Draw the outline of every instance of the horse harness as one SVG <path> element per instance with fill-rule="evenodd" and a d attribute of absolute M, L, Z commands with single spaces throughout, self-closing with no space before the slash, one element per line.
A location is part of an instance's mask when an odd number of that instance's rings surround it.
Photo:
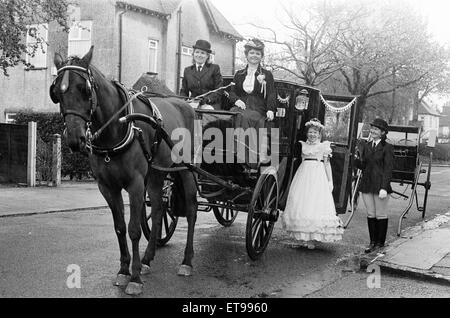
<path fill-rule="evenodd" d="M 66 115 L 72 115 L 77 116 L 83 119 L 86 123 L 86 135 L 87 143 L 86 147 L 89 149 L 90 153 L 99 156 L 103 156 L 106 163 L 110 162 L 110 157 L 121 154 L 127 150 L 131 145 L 136 137 L 150 166 L 151 165 L 161 143 L 162 139 L 162 130 L 163 122 L 161 114 L 155 104 L 148 98 L 142 96 L 142 92 L 138 92 L 134 90 L 127 90 L 124 85 L 117 81 L 113 81 L 118 91 L 121 98 L 125 103 L 105 124 L 92 135 L 91 129 L 92 123 L 92 118 L 98 106 L 98 102 L 96 90 L 97 86 L 92 75 L 91 69 L 68 64 L 58 70 L 58 75 L 50 87 L 50 97 L 55 104 L 60 102 L 54 92 L 58 78 L 62 75 L 62 80 L 59 88 L 61 93 L 65 93 L 69 87 L 69 71 L 75 73 L 86 81 L 86 90 L 89 98 L 90 106 L 89 117 L 82 113 L 75 110 L 60 110 L 64 120 L 64 125 L 66 125 Z M 93 144 L 93 141 L 98 138 L 106 127 L 126 108 L 127 114 L 133 114 L 134 110 L 132 102 L 134 99 L 138 99 L 151 108 L 153 117 L 156 123 L 155 132 L 152 143 L 151 149 L 147 149 L 144 139 L 142 129 L 136 126 L 134 122 L 130 122 L 125 137 L 116 146 L 109 148 L 101 147 Z"/>

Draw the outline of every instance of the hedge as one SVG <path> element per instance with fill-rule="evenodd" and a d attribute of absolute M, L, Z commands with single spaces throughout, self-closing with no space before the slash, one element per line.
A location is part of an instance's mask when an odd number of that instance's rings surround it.
<path fill-rule="evenodd" d="M 37 154 L 37 167 L 41 175 L 41 180 L 46 180 L 48 172 L 47 170 L 51 164 L 48 160 L 48 153 L 52 148 L 53 134 L 59 134 L 62 136 L 64 129 L 64 124 L 63 119 L 59 113 L 52 113 L 36 112 L 29 110 L 18 112 L 15 118 L 15 124 L 26 124 L 29 122 L 33 121 L 37 123 L 37 133 L 38 137 Z M 92 175 L 89 163 L 88 158 L 78 153 L 72 153 L 66 143 L 65 139 L 62 137 L 61 142 L 62 161 L 61 172 L 62 176 L 69 176 L 71 180 L 75 177 L 81 179 Z"/>
<path fill-rule="evenodd" d="M 434 148 L 430 148 L 425 145 L 427 144 L 420 144 L 419 147 L 419 154 L 424 157 L 429 158 L 429 155 L 432 150 L 433 154 L 433 161 L 438 162 L 449 162 L 450 160 L 450 144 L 442 144 L 436 143 L 436 144 Z"/>

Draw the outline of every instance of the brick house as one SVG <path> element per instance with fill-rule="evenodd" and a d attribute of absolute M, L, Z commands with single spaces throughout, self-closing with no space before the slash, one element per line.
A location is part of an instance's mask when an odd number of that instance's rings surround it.
<path fill-rule="evenodd" d="M 14 113 L 22 109 L 31 109 L 39 111 L 58 111 L 58 106 L 52 103 L 48 95 L 49 88 L 56 75 L 56 70 L 53 64 L 54 53 L 58 51 L 62 56 L 73 55 L 83 56 L 94 44 L 94 54 L 92 63 L 108 78 L 117 79 L 130 88 L 145 72 L 157 72 L 159 77 L 172 91 L 178 91 L 183 69 L 192 63 L 192 45 L 200 38 L 211 41 L 215 63 L 221 65 L 222 75 L 234 74 L 236 43 L 243 38 L 209 0 L 129 0 L 125 1 L 105 0 L 77 0 L 77 5 L 71 8 L 70 14 L 73 25 L 69 34 L 65 33 L 56 22 L 40 25 L 30 26 L 30 30 L 39 32 L 47 39 L 48 46 L 44 53 L 40 52 L 33 57 L 25 57 L 35 66 L 31 69 L 21 65 L 9 70 L 10 76 L 0 75 L 0 122 L 8 122 L 13 120 Z M 30 43 L 30 37 L 25 40 Z"/>

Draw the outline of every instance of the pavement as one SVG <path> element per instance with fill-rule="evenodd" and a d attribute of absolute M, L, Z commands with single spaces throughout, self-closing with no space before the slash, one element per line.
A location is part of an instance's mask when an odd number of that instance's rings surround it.
<path fill-rule="evenodd" d="M 414 226 L 404 229 L 399 237 L 388 243 L 384 250 L 366 255 L 362 255 L 360 259 L 360 267 L 364 269 L 368 268 L 371 264 L 375 264 L 386 270 L 405 274 L 411 276 L 428 279 L 437 280 L 443 282 L 450 283 L 450 212 L 443 214 L 438 214 L 430 220 L 421 222 Z"/>
<path fill-rule="evenodd" d="M 5 217 L 20 216 L 68 211 L 89 210 L 107 208 L 107 203 L 99 191 L 96 182 L 77 182 L 63 181 L 61 185 L 56 187 L 48 186 L 26 187 L 0 185 L 0 218 Z M 129 204 L 127 193 L 123 196 L 125 204 Z"/>
<path fill-rule="evenodd" d="M 384 269 L 402 273 L 411 276 L 434 279 L 450 283 L 450 212 L 441 215 L 439 214 L 429 220 L 421 222 L 414 226 L 403 229 L 401 235 L 389 242 L 384 250 L 377 253 L 360 255 L 360 268 L 365 269 L 372 264 L 376 264 Z M 107 207 L 106 201 L 100 193 L 95 182 L 67 182 L 58 187 L 40 186 L 32 188 L 0 185 L 0 218 L 69 211 L 103 209 Z M 129 205 L 128 194 L 123 195 L 125 205 Z"/>

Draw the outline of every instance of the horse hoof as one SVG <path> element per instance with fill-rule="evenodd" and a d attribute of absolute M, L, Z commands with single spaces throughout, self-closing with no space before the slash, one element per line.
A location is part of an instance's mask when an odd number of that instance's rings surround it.
<path fill-rule="evenodd" d="M 126 294 L 131 295 L 140 295 L 143 291 L 143 284 L 132 282 L 129 282 L 125 291 Z"/>
<path fill-rule="evenodd" d="M 143 264 L 142 263 L 141 271 L 141 275 L 145 275 L 150 274 L 150 266 Z"/>
<path fill-rule="evenodd" d="M 185 265 L 184 264 L 180 266 L 178 273 L 179 276 L 191 276 L 192 274 L 192 268 L 191 266 Z"/>
<path fill-rule="evenodd" d="M 122 287 L 127 286 L 130 280 L 131 276 L 129 275 L 118 274 L 115 283 L 114 281 L 114 286 L 120 286 Z"/>

